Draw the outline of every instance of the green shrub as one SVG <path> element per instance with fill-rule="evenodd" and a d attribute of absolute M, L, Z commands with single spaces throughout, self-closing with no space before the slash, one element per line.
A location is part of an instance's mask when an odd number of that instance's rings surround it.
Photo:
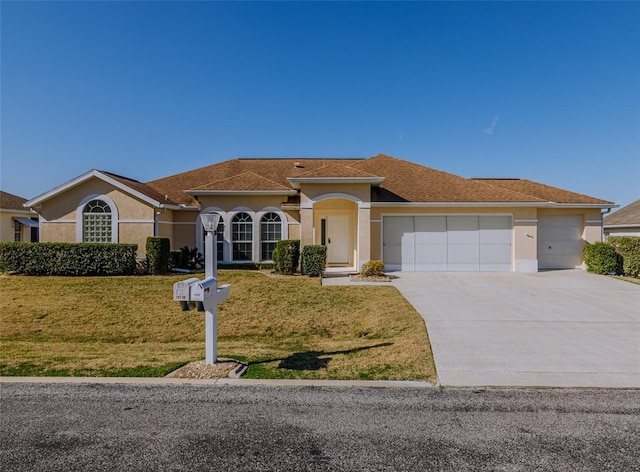
<path fill-rule="evenodd" d="M 384 276 L 384 262 L 377 260 L 373 260 L 363 264 L 361 270 L 361 274 L 368 277 L 371 276 Z"/>
<path fill-rule="evenodd" d="M 8 243 L 0 243 L 0 271 L 30 275 L 85 276 L 104 275 L 132 275 L 136 269 L 136 258 L 137 244 L 89 243 L 41 243 L 12 242 Z"/>
<path fill-rule="evenodd" d="M 276 247 L 274 251 L 273 258 L 277 272 L 286 275 L 290 275 L 296 272 L 299 263 L 300 255 L 300 240 L 282 240 L 277 242 Z"/>
<path fill-rule="evenodd" d="M 608 241 L 615 249 L 622 259 L 622 273 L 629 276 L 636 277 L 640 276 L 640 236 L 609 236 Z"/>
<path fill-rule="evenodd" d="M 149 265 L 150 272 L 154 274 L 163 274 L 168 272 L 170 256 L 170 242 L 169 238 L 163 237 L 148 237 L 146 241 L 146 253 Z"/>
<path fill-rule="evenodd" d="M 187 246 L 185 246 L 180 249 L 181 256 L 180 261 L 180 268 L 192 270 L 204 266 L 204 258 L 202 253 L 200 253 L 196 247 L 190 248 Z"/>
<path fill-rule="evenodd" d="M 615 249 L 612 245 L 602 242 L 596 242 L 592 244 L 585 244 L 583 251 L 584 261 L 589 272 L 600 274 L 613 274 L 617 273 L 618 263 L 618 256 Z"/>
<path fill-rule="evenodd" d="M 170 269 L 177 268 L 184 268 L 182 264 L 182 252 L 179 250 L 171 250 L 170 253 L 170 261 L 169 265 Z"/>
<path fill-rule="evenodd" d="M 314 277 L 321 276 L 325 269 L 326 265 L 326 258 L 327 248 L 323 245 L 306 245 L 302 251 L 302 273 Z"/>

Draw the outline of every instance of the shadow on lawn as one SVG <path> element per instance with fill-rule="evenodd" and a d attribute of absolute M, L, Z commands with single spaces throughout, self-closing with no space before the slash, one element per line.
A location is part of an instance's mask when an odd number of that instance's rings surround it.
<path fill-rule="evenodd" d="M 394 345 L 390 342 L 346 350 L 329 352 L 321 351 L 317 351 L 297 352 L 285 358 L 270 359 L 251 363 L 252 364 L 259 364 L 280 361 L 278 368 L 282 369 L 297 370 L 318 370 L 327 367 L 332 358 L 327 356 L 342 354 L 348 354 L 370 349 Z"/>

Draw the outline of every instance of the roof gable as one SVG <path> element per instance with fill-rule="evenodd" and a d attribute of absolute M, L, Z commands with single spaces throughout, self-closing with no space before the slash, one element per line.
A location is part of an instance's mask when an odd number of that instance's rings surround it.
<path fill-rule="evenodd" d="M 34 198 L 26 203 L 27 206 L 34 207 L 58 195 L 91 179 L 96 178 L 108 183 L 128 194 L 133 196 L 153 206 L 159 207 L 165 205 L 176 205 L 171 201 L 152 188 L 143 183 L 119 175 L 93 169 L 49 191 Z"/>

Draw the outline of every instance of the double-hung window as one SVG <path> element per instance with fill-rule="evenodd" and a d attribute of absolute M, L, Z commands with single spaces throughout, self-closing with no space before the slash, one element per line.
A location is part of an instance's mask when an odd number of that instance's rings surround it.
<path fill-rule="evenodd" d="M 252 261 L 253 243 L 253 222 L 250 215 L 244 211 L 235 215 L 232 220 L 232 257 L 234 261 Z"/>

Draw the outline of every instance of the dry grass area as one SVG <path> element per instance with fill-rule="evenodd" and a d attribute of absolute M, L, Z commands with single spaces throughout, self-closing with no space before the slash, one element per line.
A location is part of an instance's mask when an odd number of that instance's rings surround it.
<path fill-rule="evenodd" d="M 303 277 L 268 277 L 257 271 L 220 271 L 220 283 L 231 283 L 231 297 L 218 308 L 218 353 L 220 357 L 239 359 L 250 364 L 246 377 L 342 379 L 398 379 L 435 380 L 435 369 L 423 320 L 393 286 L 320 286 L 320 280 Z M 182 312 L 172 297 L 172 284 L 186 276 L 144 277 L 0 277 L 0 375 L 114 375 L 161 376 L 188 362 L 204 358 L 204 314 L 196 311 Z"/>

